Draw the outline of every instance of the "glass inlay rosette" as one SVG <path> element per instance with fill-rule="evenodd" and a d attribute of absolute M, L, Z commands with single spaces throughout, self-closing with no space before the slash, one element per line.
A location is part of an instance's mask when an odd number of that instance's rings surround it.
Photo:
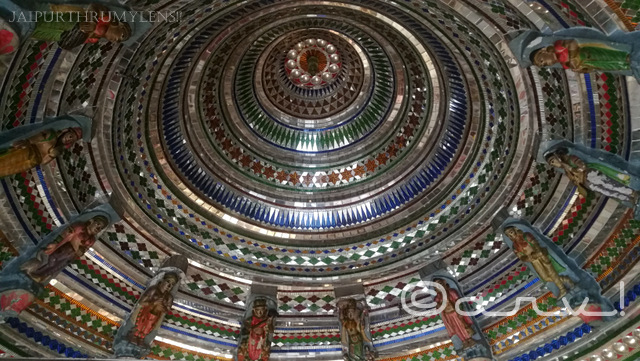
<path fill-rule="evenodd" d="M 307 88 L 320 89 L 333 82 L 342 65 L 342 57 L 336 46 L 321 38 L 309 38 L 298 43 L 287 52 L 284 65 L 288 78 L 297 86 Z"/>

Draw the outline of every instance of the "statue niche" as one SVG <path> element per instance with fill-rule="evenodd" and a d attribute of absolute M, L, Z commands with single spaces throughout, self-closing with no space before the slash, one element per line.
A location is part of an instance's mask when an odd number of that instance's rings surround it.
<path fill-rule="evenodd" d="M 621 204 L 634 210 L 634 219 L 640 219 L 640 207 L 638 207 L 640 187 L 640 165 L 631 163 L 616 155 L 602 150 L 593 149 L 574 144 L 565 140 L 549 142 L 543 146 L 544 158 L 547 163 L 564 173 L 577 188 L 579 193 L 584 197 L 590 191 L 618 200 Z"/>
<path fill-rule="evenodd" d="M 357 300 L 354 298 L 347 298 L 339 301 L 337 305 L 338 309 L 343 357 L 345 361 L 373 361 L 377 355 L 371 337 L 369 321 L 369 309 L 364 300 Z"/>
<path fill-rule="evenodd" d="M 96 236 L 111 224 L 120 219 L 110 205 L 106 204 L 86 211 L 76 217 L 68 224 L 60 227 L 49 234 L 38 243 L 16 258 L 9 262 L 0 274 L 0 316 L 15 316 L 28 307 L 39 294 L 45 292 L 44 286 L 72 262 L 82 256 L 96 241 Z"/>
<path fill-rule="evenodd" d="M 564 251 L 538 230 L 525 221 L 516 219 L 506 219 L 500 227 L 505 241 L 519 259 L 527 265 L 559 300 L 565 299 L 572 308 L 577 308 L 586 301 L 585 311 L 590 312 L 596 311 L 610 313 L 614 311 L 613 305 L 610 300 L 602 296 L 601 289 L 594 277 L 577 265 Z M 585 313 L 577 315 L 589 323 L 607 321 L 614 319 L 613 315 L 593 316 Z"/>
<path fill-rule="evenodd" d="M 132 310 L 118 330 L 114 339 L 114 352 L 116 357 L 128 357 L 143 358 L 150 352 L 151 346 L 166 314 L 171 310 L 174 299 L 188 266 L 188 259 L 181 255 L 175 255 L 166 259 L 153 278 L 149 282 L 145 290 Z"/>
<path fill-rule="evenodd" d="M 273 335 L 277 314 L 275 301 L 263 296 L 258 296 L 248 305 L 251 313 L 246 316 L 242 324 L 237 355 L 237 361 L 268 361 L 270 357 L 271 344 L 273 340 Z"/>
<path fill-rule="evenodd" d="M 536 30 L 528 30 L 518 35 L 509 45 L 523 68 L 532 65 L 540 67 L 557 67 L 571 70 L 578 73 L 587 73 L 597 71 L 608 72 L 623 75 L 633 76 L 640 81 L 640 33 L 617 31 L 608 35 L 592 28 L 582 27 L 573 27 L 550 33 L 542 33 Z"/>
<path fill-rule="evenodd" d="M 71 115 L 66 115 L 55 118 L 45 119 L 43 123 L 21 126 L 0 134 L 0 178 L 25 172 L 37 166 L 42 166 L 50 163 L 79 140 L 91 141 L 91 119 L 83 116 Z"/>
<path fill-rule="evenodd" d="M 467 314 L 461 314 L 456 309 L 456 302 L 461 311 L 473 313 L 474 311 L 469 303 L 464 301 L 464 294 L 458 282 L 444 269 L 429 270 L 421 271 L 427 273 L 422 277 L 433 285 L 431 287 L 434 292 L 434 300 L 441 319 L 456 351 L 456 354 L 468 361 L 492 360 L 492 355 L 491 348 L 487 342 L 481 329 L 473 317 Z"/>
<path fill-rule="evenodd" d="M 73 224 L 62 232 L 60 240 L 50 244 L 43 249 L 39 250 L 36 256 L 21 265 L 20 270 L 22 271 L 35 281 L 41 283 L 47 282 L 74 260 L 81 256 L 95 243 L 97 235 L 109 225 L 109 221 L 107 217 L 103 216 L 96 216 L 85 222 L 81 222 Z"/>

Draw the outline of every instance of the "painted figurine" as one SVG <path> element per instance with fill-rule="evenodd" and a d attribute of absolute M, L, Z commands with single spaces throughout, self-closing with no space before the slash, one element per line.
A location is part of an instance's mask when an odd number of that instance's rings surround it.
<path fill-rule="evenodd" d="M 35 281 L 40 283 L 44 283 L 52 278 L 74 260 L 81 256 L 95 243 L 97 235 L 109 225 L 109 220 L 103 216 L 97 216 L 92 218 L 88 221 L 72 225 L 63 231 L 58 242 L 51 243 L 45 248 L 39 251 L 36 256 L 23 264 L 20 269 Z"/>
<path fill-rule="evenodd" d="M 173 296 L 171 292 L 173 288 L 179 281 L 178 276 L 169 272 L 156 284 L 148 288 L 139 299 L 138 306 L 130 318 L 135 319 L 135 326 L 129 333 L 129 341 L 140 345 L 144 343 L 145 337 L 158 327 L 163 318 L 164 314 L 170 311 L 173 303 Z"/>
<path fill-rule="evenodd" d="M 0 177 L 18 174 L 27 171 L 35 166 L 48 164 L 62 153 L 63 149 L 71 147 L 77 141 L 82 138 L 82 130 L 79 128 L 70 128 L 59 131 L 51 130 L 44 131 L 27 139 L 20 140 L 15 142 L 8 148 L 0 149 Z"/>
<path fill-rule="evenodd" d="M 521 261 L 530 263 L 542 281 L 549 283 L 550 281 L 558 288 L 559 292 L 558 297 L 564 296 L 567 292 L 567 287 L 572 287 L 574 283 L 568 276 L 561 276 L 560 273 L 565 272 L 566 268 L 561 265 L 553 256 L 549 254 L 548 249 L 542 248 L 532 233 L 525 233 L 516 227 L 509 227 L 504 230 L 505 235 L 513 242 L 513 251 Z"/>
<path fill-rule="evenodd" d="M 607 35 L 595 29 L 583 27 L 575 27 L 567 29 L 560 30 L 550 34 L 544 34 L 534 30 L 529 30 L 520 34 L 510 43 L 510 47 L 518 58 L 521 66 L 526 67 L 532 65 L 543 67 L 555 66 L 581 73 L 601 71 L 633 76 L 640 80 L 640 33 L 634 32 L 629 33 L 620 31 Z"/>
<path fill-rule="evenodd" d="M 545 161 L 550 165 L 562 171 L 577 188 L 581 196 L 586 196 L 589 190 L 617 200 L 622 204 L 635 210 L 635 218 L 640 220 L 640 210 L 638 206 L 640 187 L 640 170 L 638 165 L 631 164 L 620 157 L 605 151 L 587 148 L 565 141 L 560 141 L 547 146 L 544 155 Z"/>
<path fill-rule="evenodd" d="M 588 305 L 587 310 L 599 310 L 605 312 L 612 312 L 612 314 L 604 314 L 598 317 L 592 318 L 585 314 L 580 315 L 585 322 L 592 322 L 608 321 L 614 319 L 615 310 L 610 300 L 602 296 L 601 288 L 593 276 L 583 269 L 559 247 L 537 229 L 524 220 L 505 218 L 504 211 L 500 213 L 495 222 L 502 222 L 498 228 L 503 234 L 505 242 L 514 252 L 545 284 L 555 297 L 567 302 L 572 308 L 586 301 Z"/>
<path fill-rule="evenodd" d="M 375 359 L 376 355 L 371 338 L 368 321 L 368 310 L 363 301 L 359 302 L 353 298 L 350 298 L 339 301 L 338 305 L 341 330 L 341 338 L 344 361 L 371 361 Z"/>
<path fill-rule="evenodd" d="M 173 255 L 165 260 L 159 269 L 149 282 L 145 290 L 129 315 L 119 327 L 114 340 L 113 347 L 116 358 L 143 358 L 147 356 L 157 333 L 161 326 L 165 316 L 171 310 L 175 296 L 179 290 L 180 282 L 184 277 L 188 267 L 188 259 L 181 255 Z"/>
<path fill-rule="evenodd" d="M 445 293 L 443 295 L 442 291 L 436 290 L 437 294 L 434 299 L 439 310 L 445 302 L 445 306 L 440 316 L 450 337 L 457 336 L 463 344 L 463 347 L 469 347 L 475 343 L 472 338 L 475 332 L 473 330 L 473 320 L 467 315 L 461 315 L 456 312 L 455 307 L 456 302 L 461 296 L 457 291 L 450 287 L 446 280 L 442 279 L 435 279 L 434 281 L 439 284 L 445 289 Z"/>
<path fill-rule="evenodd" d="M 18 256 L 7 263 L 0 273 L 0 317 L 15 317 L 26 308 L 42 293 L 46 293 L 45 286 L 51 279 L 55 277 L 67 266 L 86 252 L 96 241 L 98 234 L 111 224 L 118 221 L 119 217 L 109 204 L 104 204 L 87 210 L 71 219 L 69 223 L 55 229 L 33 246 L 26 249 Z M 0 135 L 0 145 L 2 140 Z"/>
<path fill-rule="evenodd" d="M 469 303 L 465 301 L 463 290 L 453 276 L 447 271 L 445 263 L 441 261 L 427 266 L 420 271 L 421 276 L 432 288 L 435 293 L 434 300 L 436 304 L 436 308 L 448 334 L 458 357 L 470 361 L 487 361 L 493 359 L 491 349 L 480 327 L 473 316 L 469 316 L 476 311 Z M 456 303 L 458 303 L 458 308 L 461 312 L 456 309 Z"/>
<path fill-rule="evenodd" d="M 132 31 L 130 25 L 125 22 L 121 22 L 109 13 L 110 9 L 103 5 L 94 3 L 85 8 L 80 6 L 59 4 L 53 4 L 49 5 L 50 11 L 55 14 L 63 14 L 60 18 L 56 17 L 56 21 L 48 21 L 46 14 L 41 21 L 37 23 L 34 30 L 31 34 L 31 38 L 44 41 L 56 41 L 62 49 L 69 50 L 81 45 L 89 43 L 96 43 L 101 39 L 116 43 L 124 42 L 130 38 Z M 77 14 L 83 14 L 80 18 Z M 81 19 L 86 21 L 79 21 Z"/>
<path fill-rule="evenodd" d="M 271 339 L 274 329 L 275 316 L 273 312 L 270 312 L 267 306 L 267 299 L 258 299 L 254 300 L 251 317 L 245 320 L 241 331 L 243 335 L 238 351 L 238 361 L 268 361 L 270 357 Z"/>

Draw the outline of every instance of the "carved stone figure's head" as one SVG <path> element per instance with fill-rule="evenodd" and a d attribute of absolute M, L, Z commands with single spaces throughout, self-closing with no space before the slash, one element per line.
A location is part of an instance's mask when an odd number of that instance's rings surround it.
<path fill-rule="evenodd" d="M 517 242 L 519 233 L 519 229 L 515 227 L 511 226 L 513 227 L 507 227 L 504 231 L 504 232 L 514 243 Z"/>
<path fill-rule="evenodd" d="M 129 39 L 131 35 L 131 29 L 130 25 L 124 22 L 112 22 L 107 30 L 104 35 L 105 39 L 111 42 L 116 42 L 116 43 L 125 41 Z"/>
<path fill-rule="evenodd" d="M 76 142 L 82 137 L 82 130 L 79 128 L 71 128 L 63 131 L 58 135 L 58 139 L 57 143 L 63 147 L 68 148 Z"/>
<path fill-rule="evenodd" d="M 438 284 L 442 286 L 445 289 L 451 288 L 450 287 L 448 283 L 445 279 L 439 278 L 435 278 L 433 281 Z"/>
<path fill-rule="evenodd" d="M 259 299 L 254 302 L 252 312 L 253 316 L 261 319 L 266 317 L 267 315 L 267 306 L 266 301 L 262 299 Z"/>
<path fill-rule="evenodd" d="M 545 161 L 550 165 L 557 168 L 561 168 L 563 163 L 563 161 L 562 157 L 568 154 L 568 150 L 566 148 L 562 147 L 554 150 L 545 154 Z"/>
<path fill-rule="evenodd" d="M 543 48 L 536 51 L 532 52 L 530 61 L 535 65 L 539 67 L 544 67 L 551 66 L 557 63 L 558 61 L 555 51 L 553 46 L 550 46 Z"/>
<path fill-rule="evenodd" d="M 87 233 L 91 235 L 96 235 L 104 230 L 109 224 L 109 222 L 107 218 L 103 216 L 95 216 L 89 220 L 86 226 Z"/>
<path fill-rule="evenodd" d="M 158 286 L 159 290 L 161 294 L 165 294 L 170 292 L 174 286 L 178 281 L 178 277 L 174 274 L 169 273 L 171 274 L 166 274 L 160 282 Z"/>
<path fill-rule="evenodd" d="M 359 311 L 357 305 L 357 303 L 355 299 L 351 298 L 351 299 L 344 300 L 343 306 L 341 306 L 343 315 L 346 319 L 355 320 L 358 318 Z"/>

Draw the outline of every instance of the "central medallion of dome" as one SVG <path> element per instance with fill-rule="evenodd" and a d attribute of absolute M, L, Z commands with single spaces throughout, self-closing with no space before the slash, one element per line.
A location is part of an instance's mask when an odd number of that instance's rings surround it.
<path fill-rule="evenodd" d="M 296 44 L 287 54 L 287 60 L 285 65 L 288 76 L 295 85 L 305 88 L 320 89 L 332 83 L 335 79 L 342 65 L 338 49 L 332 44 L 323 39 L 313 39 L 311 38 Z"/>
<path fill-rule="evenodd" d="M 256 95 L 261 108 L 277 123 L 287 128 L 302 131 L 324 131 L 348 122 L 367 103 L 372 91 L 374 71 L 382 71 L 379 67 L 373 67 L 366 55 L 367 51 L 350 36 L 336 31 L 318 28 L 297 29 L 273 38 L 271 42 L 263 47 L 258 44 L 253 44 L 244 58 L 243 66 L 253 66 L 250 62 L 254 54 L 258 56 L 254 85 L 258 84 Z M 273 35 L 284 30 L 277 27 Z"/>

